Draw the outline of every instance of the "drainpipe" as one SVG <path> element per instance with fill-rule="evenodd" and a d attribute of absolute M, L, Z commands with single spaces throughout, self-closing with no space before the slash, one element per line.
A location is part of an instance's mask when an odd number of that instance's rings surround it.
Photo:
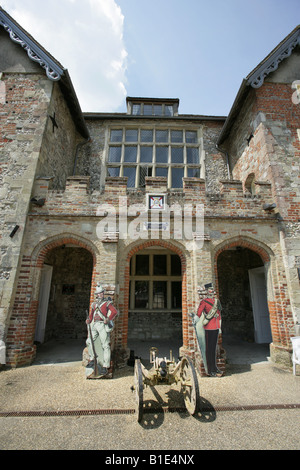
<path fill-rule="evenodd" d="M 232 178 L 231 172 L 230 170 L 229 157 L 227 152 L 221 149 L 220 149 L 218 145 L 216 145 L 216 149 L 220 152 L 224 154 L 226 158 L 226 162 L 228 178 L 230 181 Z"/>
<path fill-rule="evenodd" d="M 81 142 L 76 146 L 75 161 L 74 159 L 73 175 L 71 176 L 75 176 L 75 175 L 77 164 L 79 149 L 81 147 L 82 147 L 87 144 L 91 141 L 91 138 L 89 138 L 83 142 Z"/>

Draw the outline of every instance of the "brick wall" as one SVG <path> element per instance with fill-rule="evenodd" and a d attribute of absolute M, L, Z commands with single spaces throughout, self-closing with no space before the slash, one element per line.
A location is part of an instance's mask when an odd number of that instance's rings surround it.
<path fill-rule="evenodd" d="M 51 183 L 54 188 L 64 188 L 67 177 L 73 173 L 76 146 L 80 139 L 58 83 L 54 83 L 47 79 L 41 67 L 30 60 L 21 48 L 2 35 L 7 48 L 1 48 L 0 54 L 1 86 L 5 96 L 0 103 L 0 254 L 1 258 L 0 279 L 0 338 L 5 338 L 16 292 L 16 276 L 21 263 L 27 214 L 30 209 L 30 198 L 39 195 L 35 191 L 35 176 L 48 176 L 46 187 Z M 54 112 L 58 126 L 53 126 L 50 116 L 54 117 Z M 14 228 L 18 228 L 14 236 L 9 236 Z"/>
<path fill-rule="evenodd" d="M 107 286 L 120 312 L 112 340 L 113 350 L 126 350 L 128 337 L 129 265 L 132 255 L 142 249 L 158 246 L 170 249 L 181 257 L 183 268 L 182 311 L 182 328 L 183 344 L 182 351 L 193 357 L 201 368 L 196 346 L 194 331 L 187 313 L 196 310 L 198 303 L 197 284 L 213 281 L 218 287 L 218 254 L 232 246 L 242 246 L 256 252 L 267 267 L 270 286 L 268 298 L 274 342 L 287 348 L 290 326 L 288 309 L 283 310 L 285 299 L 280 288 L 284 273 L 277 230 L 278 223 L 275 216 L 262 210 L 262 204 L 270 198 L 270 185 L 258 183 L 262 193 L 253 197 L 245 196 L 242 190 L 242 182 L 223 180 L 218 198 L 214 200 L 206 193 L 204 181 L 200 180 L 186 179 L 184 193 L 169 192 L 170 202 L 195 204 L 200 201 L 205 203 L 204 242 L 199 250 L 194 251 L 189 240 L 174 240 L 173 217 L 170 218 L 171 227 L 170 239 L 164 240 L 161 233 L 155 240 L 131 240 L 109 233 L 102 239 L 97 236 L 97 224 L 106 217 L 105 212 L 100 210 L 102 202 L 114 204 L 117 213 L 119 209 L 119 196 L 125 197 L 129 208 L 132 203 L 139 201 L 145 208 L 145 192 L 159 189 L 166 190 L 166 181 L 162 179 L 148 178 L 146 191 L 137 193 L 127 191 L 125 179 L 108 179 L 105 193 L 89 192 L 89 178 L 71 177 L 67 182 L 65 191 L 47 190 L 48 179 L 36 180 L 36 187 L 46 199 L 44 207 L 31 206 L 25 237 L 24 254 L 18 280 L 18 288 L 7 340 L 10 362 L 20 364 L 33 359 L 35 352 L 33 341 L 37 313 L 40 276 L 41 269 L 46 259 L 56 247 L 74 245 L 81 246 L 93 254 L 93 267 L 91 278 L 90 303 L 94 298 L 95 287 L 98 281 Z M 218 351 L 220 367 L 224 367 L 225 361 L 224 352 L 220 343 Z M 138 212 L 134 211 L 128 217 L 128 225 L 138 216 Z"/>
<path fill-rule="evenodd" d="M 274 297 L 269 306 L 273 335 L 272 353 L 281 359 L 284 355 L 282 347 L 287 350 L 291 349 L 290 336 L 295 335 L 297 322 L 300 323 L 299 279 L 297 269 L 297 257 L 300 253 L 300 242 L 299 219 L 300 210 L 299 151 L 300 105 L 292 102 L 293 90 L 290 83 L 277 83 L 275 77 L 271 82 L 266 81 L 259 89 L 250 91 L 237 119 L 232 129 L 231 135 L 226 144 L 230 155 L 233 177 L 242 181 L 244 188 L 249 175 L 253 175 L 255 180 L 268 181 L 270 185 L 270 197 L 269 202 L 275 203 L 278 220 L 279 237 L 281 241 L 281 249 L 279 253 L 283 268 L 274 274 Z M 250 142 L 246 140 L 252 135 Z"/>
<path fill-rule="evenodd" d="M 42 76 L 31 74 L 27 76 L 16 73 L 2 74 L 2 82 L 6 90 L 6 100 L 0 104 L 0 205 L 1 260 L 0 281 L 1 302 L 0 309 L 0 336 L 3 337 L 7 328 L 13 296 L 11 294 L 15 292 L 15 280 L 23 239 L 24 230 L 35 171 L 47 119 L 47 111 L 49 99 Z M 13 238 L 9 236 L 16 225 L 19 228 Z"/>

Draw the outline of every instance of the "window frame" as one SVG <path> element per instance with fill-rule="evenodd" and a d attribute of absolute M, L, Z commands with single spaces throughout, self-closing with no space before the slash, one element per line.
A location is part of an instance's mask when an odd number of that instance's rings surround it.
<path fill-rule="evenodd" d="M 172 256 L 179 256 L 172 252 L 167 250 L 157 250 L 153 249 L 149 254 L 149 250 L 142 250 L 131 257 L 130 264 L 130 275 L 129 279 L 130 281 L 129 312 L 134 312 L 141 311 L 146 312 L 150 311 L 181 312 L 182 310 L 181 306 L 178 308 L 172 308 L 172 282 L 181 282 L 181 292 L 182 290 L 182 268 L 180 276 L 179 274 L 173 275 L 171 270 L 172 264 Z M 148 307 L 144 308 L 140 307 L 135 307 L 135 283 L 141 281 L 148 282 L 148 292 L 149 296 L 148 303 Z M 166 282 L 167 285 L 166 290 L 166 307 L 154 307 L 154 282 Z M 148 274 L 138 275 L 136 273 L 136 257 L 140 255 L 147 255 L 149 258 L 149 270 Z M 166 275 L 161 274 L 154 275 L 154 256 L 161 255 L 166 256 Z"/>
<path fill-rule="evenodd" d="M 173 117 L 175 114 L 174 103 L 153 102 L 149 101 L 145 102 L 137 102 L 133 101 L 131 104 L 131 110 L 130 114 L 134 116 L 162 116 Z M 150 111 L 151 112 L 146 112 L 146 109 Z M 161 112 L 155 112 L 159 110 Z"/>
<path fill-rule="evenodd" d="M 149 126 L 140 124 L 127 126 L 129 125 L 110 126 L 108 130 L 107 173 L 109 177 L 109 169 L 119 167 L 119 176 L 124 176 L 124 168 L 132 166 L 136 167 L 135 184 L 128 187 L 135 188 L 141 188 L 140 181 L 143 181 L 140 177 L 140 171 L 141 167 L 147 167 L 152 169 L 148 171 L 154 176 L 157 176 L 157 169 L 162 168 L 167 168 L 167 188 L 181 190 L 183 185 L 175 186 L 172 183 L 172 168 L 183 168 L 183 177 L 187 177 L 190 170 L 198 170 L 199 175 L 201 171 L 201 145 L 200 131 L 199 127 L 195 128 L 190 127 L 162 126 Z M 120 162 L 109 162 L 110 147 L 119 147 L 121 151 Z M 152 148 L 152 161 L 146 162 L 141 162 L 141 148 Z M 125 161 L 125 150 L 130 147 L 136 147 L 136 161 Z M 188 149 L 197 149 L 198 155 L 198 163 L 188 163 Z M 183 155 L 182 162 L 172 162 L 172 153 L 181 148 Z M 165 151 L 167 158 L 166 162 L 156 162 L 158 149 L 166 149 Z M 111 135 L 112 131 L 122 131 L 122 139 L 116 142 L 115 139 L 111 140 Z M 128 132 L 137 131 L 137 141 L 126 140 L 126 131 L 128 136 Z M 152 131 L 152 141 L 142 138 L 142 131 Z M 158 139 L 158 131 L 165 131 L 168 139 Z M 172 135 L 182 133 L 182 141 L 173 141 Z M 194 132 L 195 138 L 195 142 L 188 141 Z"/>

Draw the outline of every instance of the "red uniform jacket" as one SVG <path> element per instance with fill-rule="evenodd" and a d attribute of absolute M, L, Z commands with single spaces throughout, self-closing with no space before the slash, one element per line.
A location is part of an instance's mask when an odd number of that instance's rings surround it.
<path fill-rule="evenodd" d="M 106 318 L 110 321 L 114 319 L 117 316 L 118 312 L 111 302 L 112 301 L 103 301 L 100 305 L 100 310 L 102 315 L 97 314 L 96 310 L 98 306 L 96 302 L 93 303 L 91 308 L 91 312 L 90 312 L 89 317 L 90 323 L 93 319 L 96 321 L 103 321 L 103 320 L 102 316 Z M 94 315 L 95 313 L 95 317 L 94 319 Z"/>
<path fill-rule="evenodd" d="M 197 315 L 200 319 L 202 312 L 209 313 L 212 308 L 214 304 L 215 299 L 207 298 L 208 299 L 203 299 L 200 303 L 198 308 Z M 213 330 L 220 329 L 221 325 L 221 313 L 219 309 L 217 311 L 217 317 L 213 317 L 204 328 L 206 330 Z"/>

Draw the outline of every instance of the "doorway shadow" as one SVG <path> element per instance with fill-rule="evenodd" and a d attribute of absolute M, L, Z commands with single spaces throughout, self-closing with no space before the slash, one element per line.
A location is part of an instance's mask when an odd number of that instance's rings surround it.
<path fill-rule="evenodd" d="M 270 358 L 270 349 L 268 343 L 257 344 L 259 343 L 245 341 L 234 335 L 226 334 L 222 334 L 222 346 L 226 353 L 226 361 L 227 365 L 248 365 L 269 362 Z"/>
<path fill-rule="evenodd" d="M 250 370 L 252 364 L 256 364 L 269 362 L 269 344 L 260 344 L 244 341 L 235 336 L 224 334 L 222 338 L 222 346 L 226 352 L 226 372 L 234 371 Z M 86 345 L 84 339 L 66 339 L 56 340 L 54 339 L 42 344 L 37 344 L 37 353 L 33 364 L 37 365 L 48 364 L 64 364 L 78 362 L 82 362 L 82 355 Z M 182 345 L 181 341 L 176 339 L 171 341 L 138 341 L 129 343 L 128 346 L 133 352 L 135 357 L 140 357 L 145 367 L 151 367 L 150 360 L 150 348 L 154 346 L 158 348 L 158 357 L 170 357 L 170 350 L 175 361 L 179 360 L 179 349 Z"/>
<path fill-rule="evenodd" d="M 49 365 L 53 364 L 57 365 L 62 364 L 66 365 L 68 363 L 82 362 L 83 351 L 85 347 L 85 339 L 66 339 L 56 340 L 54 339 L 49 341 L 42 344 L 37 343 L 37 350 L 36 357 L 32 365 Z"/>

